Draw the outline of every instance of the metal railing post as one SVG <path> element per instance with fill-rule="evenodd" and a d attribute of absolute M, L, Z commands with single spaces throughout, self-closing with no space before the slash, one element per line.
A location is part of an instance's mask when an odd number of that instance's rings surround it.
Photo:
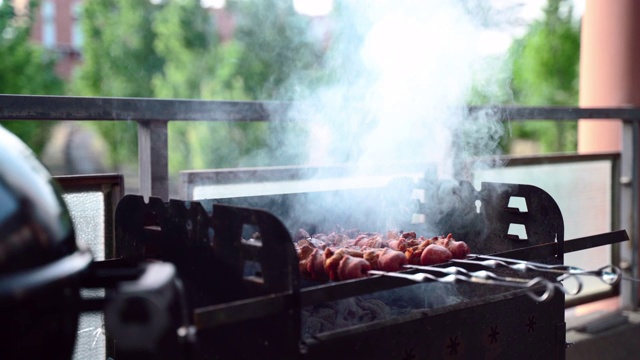
<path fill-rule="evenodd" d="M 628 231 L 631 241 L 620 246 L 620 265 L 626 277 L 637 277 L 638 271 L 637 256 L 638 248 L 638 160 L 637 154 L 638 148 L 639 126 L 638 121 L 632 121 L 626 118 L 623 123 L 621 162 L 620 191 L 620 227 Z M 638 286 L 636 282 L 630 281 L 623 281 L 621 284 L 621 294 L 620 298 L 622 308 L 627 309 L 636 309 L 638 306 Z"/>
<path fill-rule="evenodd" d="M 168 201 L 169 196 L 168 175 L 168 121 L 138 121 L 138 146 L 139 168 L 139 183 L 140 189 L 139 193 L 147 199 L 151 196 L 160 197 L 164 201 Z"/>

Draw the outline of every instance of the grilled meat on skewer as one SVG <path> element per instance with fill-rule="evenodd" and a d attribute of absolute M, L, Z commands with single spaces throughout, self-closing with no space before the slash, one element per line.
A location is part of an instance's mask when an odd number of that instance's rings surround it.
<path fill-rule="evenodd" d="M 354 279 L 365 276 L 369 270 L 400 271 L 405 264 L 426 265 L 432 265 L 449 261 L 453 258 L 464 259 L 470 252 L 468 245 L 462 241 L 456 241 L 451 235 L 428 238 L 418 237 L 415 232 L 398 233 L 390 231 L 385 236 L 375 233 L 361 233 L 352 239 L 344 234 L 318 234 L 299 239 L 296 246 L 302 274 L 313 280 L 322 281 L 329 279 L 334 281 Z M 306 231 L 301 230 L 297 232 L 306 236 Z"/>

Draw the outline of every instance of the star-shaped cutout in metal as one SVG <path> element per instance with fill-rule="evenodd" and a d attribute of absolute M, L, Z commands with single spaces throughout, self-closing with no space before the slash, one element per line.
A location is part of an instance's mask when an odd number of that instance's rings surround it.
<path fill-rule="evenodd" d="M 535 325 L 537 324 L 535 320 L 535 316 L 531 315 L 533 316 L 528 317 L 528 323 L 527 321 L 526 326 L 528 329 L 528 333 L 534 332 L 535 330 Z"/>
<path fill-rule="evenodd" d="M 460 347 L 460 343 L 458 340 L 458 336 L 453 336 L 455 337 L 450 337 L 449 345 L 447 345 L 447 347 L 449 350 L 449 355 L 452 355 L 457 354 L 457 350 L 459 345 Z"/>
<path fill-rule="evenodd" d="M 497 324 L 496 326 L 491 326 L 491 330 L 488 336 L 490 338 L 490 342 L 491 344 L 499 342 L 498 341 L 498 335 L 501 333 L 497 330 L 498 328 Z"/>

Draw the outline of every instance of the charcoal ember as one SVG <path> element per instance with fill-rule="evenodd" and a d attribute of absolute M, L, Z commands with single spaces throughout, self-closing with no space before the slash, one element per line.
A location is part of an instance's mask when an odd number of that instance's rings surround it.
<path fill-rule="evenodd" d="M 304 339 L 315 335 L 322 332 L 330 331 L 334 329 L 337 315 L 335 310 L 329 307 L 320 306 L 318 307 L 310 307 L 306 308 L 301 311 L 301 320 L 302 328 L 301 334 Z"/>
<path fill-rule="evenodd" d="M 362 315 L 363 311 L 356 302 L 355 298 L 349 298 L 335 303 L 335 308 L 337 315 L 335 323 L 335 328 L 342 328 L 355 325 L 360 323 L 360 319 Z"/>
<path fill-rule="evenodd" d="M 392 313 L 392 309 L 382 301 L 375 299 L 349 298 L 318 306 L 304 309 L 301 316 L 302 324 L 302 334 L 303 338 L 307 338 L 323 332 L 335 330 L 366 323 L 390 318 Z"/>
<path fill-rule="evenodd" d="M 406 315 L 416 311 L 451 305 L 464 300 L 458 292 L 455 284 L 423 283 L 405 288 L 388 290 L 384 292 L 340 300 L 303 309 L 302 316 L 302 338 L 308 338 L 323 332 L 332 331 L 379 321 L 390 319 L 394 317 Z"/>
<path fill-rule="evenodd" d="M 364 322 L 369 322 L 388 319 L 391 313 L 391 309 L 383 302 L 379 300 L 375 299 L 369 299 L 365 300 L 358 301 L 358 306 L 363 310 L 360 316 L 360 320 Z"/>
<path fill-rule="evenodd" d="M 302 338 L 308 338 L 323 332 L 329 331 L 333 329 L 332 325 L 326 321 L 312 316 L 310 316 L 306 321 L 302 329 Z"/>
<path fill-rule="evenodd" d="M 318 307 L 311 312 L 310 316 L 320 319 L 327 322 L 331 324 L 335 323 L 337 316 L 337 314 L 335 310 L 328 307 Z"/>

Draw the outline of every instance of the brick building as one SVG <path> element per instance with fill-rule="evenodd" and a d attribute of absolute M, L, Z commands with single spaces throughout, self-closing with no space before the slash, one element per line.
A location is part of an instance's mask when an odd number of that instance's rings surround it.
<path fill-rule="evenodd" d="M 74 69 L 81 61 L 81 49 L 83 41 L 83 36 L 80 19 L 82 12 L 82 6 L 83 0 L 40 0 L 40 4 L 33 15 L 34 22 L 31 35 L 32 40 L 57 54 L 58 58 L 56 68 L 57 74 L 66 80 L 70 77 Z M 228 11 L 223 0 L 200 0 L 201 4 L 213 17 L 217 32 L 223 42 L 231 40 L 234 34 L 235 26 L 235 15 Z M 320 41 L 326 46 L 329 39 L 329 25 L 324 16 L 306 14 L 304 9 L 295 9 L 302 14 L 311 16 L 313 20 L 313 31 L 320 37 Z M 12 0 L 17 13 L 27 11 L 29 0 Z M 161 2 L 163 0 L 134 0 L 139 1 Z M 294 1 L 294 5 L 306 2 Z M 320 3 L 328 3 L 326 0 Z"/>
<path fill-rule="evenodd" d="M 57 54 L 58 58 L 56 70 L 59 75 L 66 80 L 70 77 L 75 66 L 81 62 L 81 48 L 83 41 L 83 35 L 80 21 L 82 0 L 41 0 L 40 4 L 33 17 L 32 40 Z M 214 17 L 223 41 L 227 41 L 233 37 L 234 20 L 232 15 L 223 8 L 218 9 L 210 8 L 210 11 Z M 26 11 L 29 0 L 13 0 L 16 12 Z"/>
<path fill-rule="evenodd" d="M 64 78 L 69 78 L 75 65 L 81 61 L 80 50 L 83 39 L 79 20 L 80 8 L 82 0 L 41 0 L 39 6 L 33 15 L 34 22 L 31 35 L 32 40 L 42 45 L 46 48 L 54 52 L 58 57 L 56 68 L 57 73 Z M 16 13 L 27 11 L 29 0 L 12 0 Z"/>

